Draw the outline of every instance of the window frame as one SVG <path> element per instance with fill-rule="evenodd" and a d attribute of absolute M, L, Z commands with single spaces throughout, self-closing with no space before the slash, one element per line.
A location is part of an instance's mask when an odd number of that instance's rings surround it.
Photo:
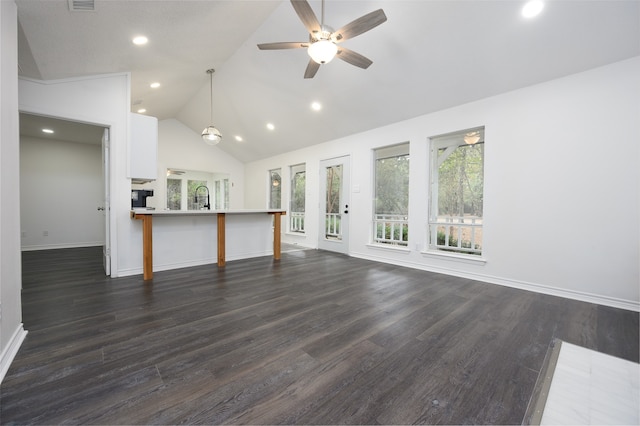
<path fill-rule="evenodd" d="M 480 126 L 473 128 L 454 132 L 429 138 L 430 167 L 429 182 L 429 210 L 427 230 L 427 242 L 428 252 L 475 260 L 484 261 L 482 257 L 484 253 L 483 237 L 484 227 L 484 204 L 479 219 L 475 217 L 470 217 L 471 223 L 465 222 L 465 215 L 463 211 L 463 216 L 453 216 L 448 220 L 442 220 L 438 215 L 439 207 L 439 190 L 440 166 L 459 147 L 483 144 L 481 171 L 482 169 L 482 193 L 481 200 L 484 201 L 484 178 L 485 156 L 484 148 L 485 140 L 485 126 Z M 474 143 L 465 143 L 464 137 L 476 132 L 479 136 L 479 140 Z M 463 247 L 463 228 L 467 229 L 467 235 L 471 235 L 470 247 Z M 440 245 L 438 237 L 438 229 L 445 226 L 444 243 Z M 453 147 L 457 148 L 449 152 L 446 158 L 441 159 L 440 150 L 447 150 Z M 451 238 L 452 228 L 456 229 L 457 238 Z M 477 246 L 476 237 L 478 228 L 480 241 L 479 248 Z M 457 245 L 451 245 L 454 239 Z M 450 229 L 448 234 L 446 228 Z"/>
<path fill-rule="evenodd" d="M 306 234 L 305 226 L 306 206 L 306 163 L 289 166 L 290 178 L 289 203 L 289 211 L 288 232 L 299 235 L 303 235 Z M 295 199 L 294 192 L 296 188 L 296 177 L 303 172 L 304 174 L 305 183 L 303 191 L 303 202 L 302 211 L 295 211 L 293 203 Z"/>
<path fill-rule="evenodd" d="M 409 246 L 409 227 L 410 183 L 410 169 L 411 165 L 410 156 L 410 142 L 403 142 L 398 144 L 390 145 L 373 149 L 373 154 L 372 169 L 373 173 L 372 186 L 372 214 L 370 232 L 370 244 L 377 247 L 400 249 L 407 249 Z M 378 160 L 395 159 L 400 157 L 405 157 L 409 167 L 407 177 L 407 195 L 406 214 L 377 213 L 378 197 Z"/>

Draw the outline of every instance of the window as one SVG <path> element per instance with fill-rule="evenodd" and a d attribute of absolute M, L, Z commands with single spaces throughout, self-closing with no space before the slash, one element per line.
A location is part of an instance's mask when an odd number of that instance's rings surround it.
<path fill-rule="evenodd" d="M 224 173 L 219 173 L 204 171 L 186 170 L 171 168 L 167 168 L 166 191 L 166 208 L 170 210 L 199 210 L 204 208 L 208 204 L 211 210 L 221 210 L 229 208 L 229 175 Z"/>
<path fill-rule="evenodd" d="M 229 180 L 230 179 L 227 178 L 223 179 L 223 192 L 224 208 L 227 209 L 230 207 L 229 200 L 229 195 L 230 189 L 229 184 Z"/>
<path fill-rule="evenodd" d="M 306 180 L 306 169 L 305 164 L 290 166 L 291 183 L 291 187 L 289 221 L 290 226 L 289 227 L 290 232 L 301 233 L 305 233 L 305 202 Z"/>
<path fill-rule="evenodd" d="M 400 246 L 408 246 L 409 165 L 409 142 L 404 144 L 387 147 L 375 150 L 375 184 L 373 230 L 373 243 Z"/>
<path fill-rule="evenodd" d="M 478 255 L 482 253 L 484 142 L 484 127 L 431 138 L 431 201 L 429 222 L 430 248 L 436 250 Z"/>
<path fill-rule="evenodd" d="M 275 169 L 269 171 L 270 181 L 269 189 L 270 193 L 269 200 L 269 209 L 281 209 L 281 186 L 282 182 L 281 177 L 281 169 Z"/>
<path fill-rule="evenodd" d="M 172 210 L 181 210 L 182 192 L 182 179 L 173 179 L 167 178 L 167 209 Z"/>
<path fill-rule="evenodd" d="M 197 180 L 187 180 L 187 210 L 199 210 L 205 208 L 205 205 L 210 205 L 209 189 L 207 187 L 207 181 Z"/>
<path fill-rule="evenodd" d="M 222 199 L 223 193 L 222 195 L 221 184 L 222 183 L 219 179 L 214 182 L 215 202 L 215 209 L 218 210 L 224 209 L 224 205 L 222 203 Z"/>

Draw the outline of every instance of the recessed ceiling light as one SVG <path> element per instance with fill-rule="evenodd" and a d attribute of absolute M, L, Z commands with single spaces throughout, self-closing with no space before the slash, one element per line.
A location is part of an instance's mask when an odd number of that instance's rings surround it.
<path fill-rule="evenodd" d="M 276 129 L 275 128 L 274 124 L 270 123 L 267 123 L 266 127 L 268 128 L 266 129 L 272 130 Z"/>
<path fill-rule="evenodd" d="M 144 45 L 148 43 L 148 38 L 144 36 L 137 36 L 133 38 L 132 41 L 135 45 Z"/>
<path fill-rule="evenodd" d="M 242 142 L 243 140 L 243 138 L 241 136 L 237 135 L 236 134 L 235 139 L 238 142 Z"/>
<path fill-rule="evenodd" d="M 158 82 L 153 82 L 155 83 L 151 83 L 150 86 L 152 88 L 156 88 L 160 87 L 160 83 Z"/>
<path fill-rule="evenodd" d="M 312 102 L 311 107 L 312 109 L 316 111 L 320 111 L 322 109 L 322 105 L 318 102 Z"/>
<path fill-rule="evenodd" d="M 521 13 L 526 18 L 532 18 L 540 14 L 544 7 L 544 3 L 540 0 L 531 0 L 526 3 L 523 7 Z"/>
<path fill-rule="evenodd" d="M 145 108 L 141 108 L 136 111 L 139 113 L 145 113 L 147 110 Z"/>
<path fill-rule="evenodd" d="M 55 132 L 51 129 L 45 128 L 41 130 L 43 131 L 42 132 L 49 134 L 53 134 Z"/>

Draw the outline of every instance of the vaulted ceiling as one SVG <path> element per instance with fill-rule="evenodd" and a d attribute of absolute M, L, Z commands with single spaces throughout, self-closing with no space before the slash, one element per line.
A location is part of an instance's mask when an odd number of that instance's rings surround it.
<path fill-rule="evenodd" d="M 217 146 L 245 163 L 348 135 L 640 55 L 640 2 L 636 0 L 603 0 L 546 1 L 544 10 L 536 19 L 525 20 L 520 13 L 524 0 L 326 0 L 325 24 L 338 28 L 370 11 L 383 8 L 388 21 L 366 33 L 344 42 L 344 46 L 374 61 L 366 71 L 339 60 L 321 66 L 314 79 L 302 78 L 309 59 L 304 49 L 261 51 L 255 46 L 260 43 L 283 41 L 307 41 L 309 35 L 288 0 L 95 0 L 94 11 L 71 11 L 69 0 L 17 0 L 19 24 L 19 63 L 21 76 L 46 80 L 119 72 L 131 72 L 132 112 L 142 107 L 158 119 L 176 118 L 198 133 L 211 123 L 221 130 L 224 140 Z M 213 68 L 213 124 L 210 119 L 210 84 L 206 69 Z M 146 46 L 135 46 L 130 40 L 141 33 L 150 39 Z M 310 5 L 321 20 L 321 1 L 309 0 Z M 323 104 L 320 111 L 311 110 L 310 105 L 314 100 Z M 160 88 L 150 89 L 150 82 L 161 82 Z M 275 130 L 267 130 L 266 123 L 273 123 Z"/>

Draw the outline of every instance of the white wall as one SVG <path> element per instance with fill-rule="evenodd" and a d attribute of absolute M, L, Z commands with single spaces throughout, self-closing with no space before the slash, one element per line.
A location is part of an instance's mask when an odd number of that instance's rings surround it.
<path fill-rule="evenodd" d="M 17 75 L 17 7 L 14 1 L 0 1 L 0 382 L 2 381 L 26 334 L 22 326 L 21 293 L 20 214 L 19 205 L 19 135 Z"/>
<path fill-rule="evenodd" d="M 186 170 L 203 171 L 228 174 L 230 181 L 230 191 L 229 200 L 231 209 L 242 209 L 244 204 L 244 165 L 239 161 L 223 151 L 219 147 L 206 145 L 203 141 L 200 134 L 194 132 L 179 121 L 174 119 L 169 119 L 158 122 L 158 144 L 157 181 L 133 186 L 134 189 L 154 189 L 154 196 L 147 199 L 147 206 L 162 209 L 166 209 L 166 174 L 167 168 Z M 224 140 L 220 143 L 229 143 Z"/>
<path fill-rule="evenodd" d="M 22 137 L 20 143 L 20 203 L 22 250 L 28 250 L 96 246 L 104 245 L 105 238 L 105 223 L 104 213 L 96 209 L 104 205 L 103 194 L 104 188 L 102 170 L 102 147 L 96 144 L 82 143 L 27 137 Z"/>
<path fill-rule="evenodd" d="M 245 165 L 245 204 L 247 208 L 265 208 L 267 201 L 267 170 L 281 167 L 283 171 L 283 207 L 287 208 L 289 187 L 288 166 L 307 162 L 307 236 L 303 237 L 284 234 L 283 240 L 317 248 L 318 198 L 319 160 L 351 154 L 351 186 L 360 190 L 351 193 L 349 254 L 353 256 L 381 261 L 640 311 L 640 209 L 640 147 L 637 131 L 640 115 L 640 56 L 626 61 L 486 99 Z M 422 252 L 427 240 L 429 152 L 428 137 L 478 126 L 486 126 L 483 257 L 487 262 L 473 262 Z M 372 149 L 410 140 L 411 172 L 409 250 L 371 247 L 369 243 L 372 212 Z"/>

